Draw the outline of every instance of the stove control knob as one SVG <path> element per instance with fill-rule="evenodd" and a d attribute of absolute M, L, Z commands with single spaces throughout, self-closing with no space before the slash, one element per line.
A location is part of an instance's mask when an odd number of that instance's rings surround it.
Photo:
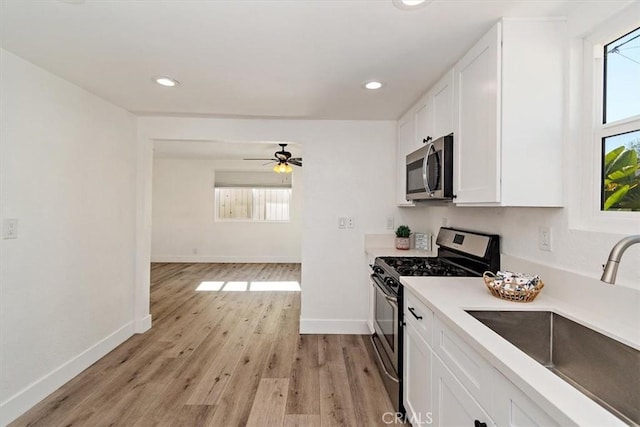
<path fill-rule="evenodd" d="M 377 266 L 373 265 L 375 266 L 372 266 L 373 272 L 377 274 L 383 274 L 384 272 L 384 271 L 381 267 Z"/>
<path fill-rule="evenodd" d="M 393 288 L 394 288 L 398 287 L 398 283 L 392 278 L 389 277 L 385 279 L 385 283 L 389 286 Z"/>

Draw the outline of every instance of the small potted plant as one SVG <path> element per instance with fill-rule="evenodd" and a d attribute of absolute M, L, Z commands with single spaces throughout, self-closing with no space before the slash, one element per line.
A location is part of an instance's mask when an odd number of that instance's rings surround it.
<path fill-rule="evenodd" d="M 397 249 L 406 250 L 410 249 L 410 240 L 411 230 L 408 226 L 404 225 L 400 225 L 397 229 L 395 233 L 396 233 L 396 237 L 395 241 Z"/>

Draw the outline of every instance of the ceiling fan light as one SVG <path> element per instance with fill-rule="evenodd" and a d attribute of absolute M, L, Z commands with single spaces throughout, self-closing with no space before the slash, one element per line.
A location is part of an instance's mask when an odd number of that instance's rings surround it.
<path fill-rule="evenodd" d="M 277 164 L 273 167 L 273 171 L 277 173 L 280 173 L 280 165 L 279 163 Z"/>
<path fill-rule="evenodd" d="M 286 168 L 285 173 L 291 173 L 293 170 L 293 168 L 288 164 L 286 164 Z"/>

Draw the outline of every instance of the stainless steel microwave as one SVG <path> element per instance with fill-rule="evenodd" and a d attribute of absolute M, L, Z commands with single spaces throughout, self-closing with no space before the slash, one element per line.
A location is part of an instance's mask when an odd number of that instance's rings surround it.
<path fill-rule="evenodd" d="M 425 141 L 426 145 L 406 156 L 406 200 L 450 200 L 454 198 L 453 189 L 453 133 L 429 142 Z"/>

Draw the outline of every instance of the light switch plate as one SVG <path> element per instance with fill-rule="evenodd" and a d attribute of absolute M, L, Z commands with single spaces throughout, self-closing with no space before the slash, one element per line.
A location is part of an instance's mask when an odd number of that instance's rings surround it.
<path fill-rule="evenodd" d="M 347 217 L 339 217 L 338 226 L 339 229 L 345 229 L 347 225 Z"/>
<path fill-rule="evenodd" d="M 3 239 L 16 239 L 18 236 L 18 219 L 5 219 L 3 222 L 3 226 L 2 233 Z"/>

